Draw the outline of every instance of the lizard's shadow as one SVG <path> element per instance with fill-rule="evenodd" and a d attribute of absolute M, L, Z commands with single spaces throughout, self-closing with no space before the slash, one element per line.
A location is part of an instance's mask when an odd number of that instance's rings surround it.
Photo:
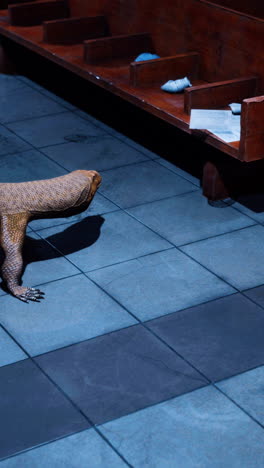
<path fill-rule="evenodd" d="M 33 262 L 49 260 L 53 258 L 57 258 L 61 256 L 60 251 L 64 256 L 86 248 L 94 244 L 99 239 L 101 227 L 105 220 L 102 216 L 97 215 L 95 216 L 88 216 L 79 222 L 68 226 L 65 224 L 63 231 L 56 233 L 44 238 L 45 231 L 40 231 L 39 234 L 43 235 L 43 239 L 39 238 L 35 238 L 36 234 L 28 232 L 25 239 L 23 249 L 23 269 L 22 276 L 27 265 Z M 4 256 L 1 248 L 0 251 L 0 265 L 3 263 Z M 3 282 L 0 286 L 6 291 Z M 61 230 L 61 225 L 57 227 Z"/>

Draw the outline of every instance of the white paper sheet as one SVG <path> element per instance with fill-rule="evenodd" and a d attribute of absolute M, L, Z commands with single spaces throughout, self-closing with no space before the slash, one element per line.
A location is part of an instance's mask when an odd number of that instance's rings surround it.
<path fill-rule="evenodd" d="M 190 129 L 201 129 L 208 130 L 219 138 L 226 142 L 236 141 L 240 140 L 240 115 L 233 115 L 231 111 L 220 110 L 198 109 L 191 109 Z"/>

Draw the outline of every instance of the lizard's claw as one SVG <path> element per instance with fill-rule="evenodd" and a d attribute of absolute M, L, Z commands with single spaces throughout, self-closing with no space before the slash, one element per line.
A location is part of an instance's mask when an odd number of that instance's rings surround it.
<path fill-rule="evenodd" d="M 40 300 L 44 298 L 45 293 L 39 290 L 39 289 L 23 287 L 18 287 L 20 288 L 16 288 L 16 290 L 14 292 L 15 297 L 16 297 L 22 301 L 28 303 L 28 301 L 31 301 L 40 302 Z"/>

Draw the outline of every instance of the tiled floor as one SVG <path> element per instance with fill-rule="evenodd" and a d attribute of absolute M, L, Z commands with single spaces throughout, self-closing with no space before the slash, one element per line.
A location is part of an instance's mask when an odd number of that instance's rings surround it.
<path fill-rule="evenodd" d="M 104 181 L 88 212 L 76 217 L 33 221 L 29 226 L 24 252 L 26 268 L 23 277 L 24 284 L 40 287 L 46 294 L 45 301 L 25 304 L 0 290 L 0 468 L 119 468 L 128 466 L 138 468 L 264 468 L 264 215 L 238 203 L 221 209 L 210 206 L 202 195 L 196 178 L 25 78 L 1 75 L 0 82 L 0 182 L 40 179 L 62 175 L 74 169 L 85 168 L 100 170 Z"/>

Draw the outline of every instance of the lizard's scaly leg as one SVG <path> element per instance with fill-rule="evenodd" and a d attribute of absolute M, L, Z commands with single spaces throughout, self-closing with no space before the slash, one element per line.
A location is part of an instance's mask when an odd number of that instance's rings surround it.
<path fill-rule="evenodd" d="M 2 277 L 11 293 L 16 297 L 25 302 L 29 300 L 36 301 L 42 298 L 43 294 L 40 290 L 26 287 L 20 286 L 20 280 L 23 267 L 22 249 L 27 225 L 30 215 L 25 212 L 21 213 L 1 215 L 0 220 L 0 242 L 5 254 L 5 259 L 2 266 Z"/>

